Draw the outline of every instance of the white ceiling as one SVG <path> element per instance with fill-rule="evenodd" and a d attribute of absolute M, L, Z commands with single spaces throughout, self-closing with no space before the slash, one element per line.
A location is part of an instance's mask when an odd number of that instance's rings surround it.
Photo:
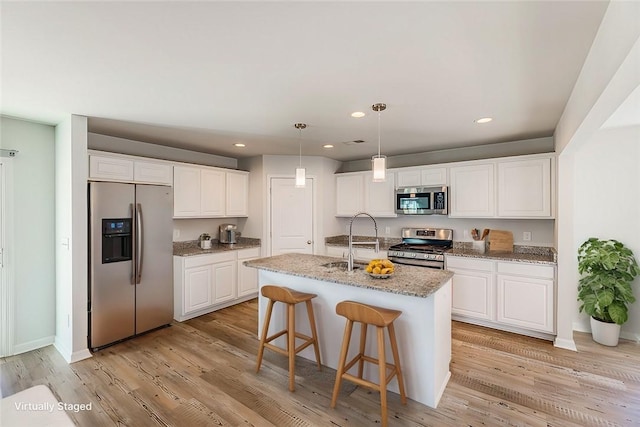
<path fill-rule="evenodd" d="M 302 134 L 303 155 L 320 155 L 340 160 L 366 159 L 377 151 L 377 114 L 371 110 L 372 103 L 385 102 L 388 109 L 381 113 L 382 154 L 395 155 L 551 136 L 565 106 L 607 6 L 607 2 L 588 1 L 482 2 L 136 2 L 1 2 L 2 71 L 1 78 L 1 112 L 5 115 L 56 124 L 73 114 L 89 116 L 89 131 L 238 158 L 262 154 L 298 154 L 299 133 L 293 126 L 297 121 L 309 124 Z M 473 124 L 474 119 L 490 115 L 495 121 L 484 125 Z M 366 111 L 364 119 L 350 118 L 351 111 Z M 343 141 L 365 140 L 365 144 L 345 145 Z M 330 151 L 320 147 L 327 142 L 337 146 Z M 232 146 L 235 141 L 247 144 L 243 150 Z"/>

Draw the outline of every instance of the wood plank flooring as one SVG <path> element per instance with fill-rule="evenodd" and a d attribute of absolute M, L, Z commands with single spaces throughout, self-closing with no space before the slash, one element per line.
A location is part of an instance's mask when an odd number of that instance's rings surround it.
<path fill-rule="evenodd" d="M 262 370 L 255 374 L 257 347 L 257 300 L 247 302 L 124 342 L 95 353 L 93 358 L 68 365 L 52 346 L 20 355 L 0 359 L 0 392 L 6 396 L 38 384 L 46 384 L 60 401 L 67 403 L 92 403 L 92 411 L 68 412 L 79 426 L 324 426 L 369 426 L 380 423 L 379 394 L 359 387 L 343 387 L 336 410 L 329 409 L 335 371 L 326 367 L 319 373 L 312 362 L 297 358 L 296 392 L 287 391 L 287 363 L 285 357 L 266 350 Z M 548 342 L 453 321 L 451 379 L 437 409 L 432 409 L 411 400 L 403 407 L 397 394 L 389 394 L 389 425 L 397 426 L 640 426 L 640 344 L 623 340 L 615 349 L 594 344 L 589 334 L 575 333 L 578 352 L 556 349 Z"/>

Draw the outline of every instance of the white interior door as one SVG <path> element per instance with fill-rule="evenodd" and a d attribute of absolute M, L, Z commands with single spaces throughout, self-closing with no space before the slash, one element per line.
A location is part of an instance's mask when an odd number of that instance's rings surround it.
<path fill-rule="evenodd" d="M 271 238 L 271 256 L 292 252 L 313 254 L 313 179 L 307 177 L 305 188 L 295 188 L 295 178 L 271 178 L 270 182 L 271 188 L 270 194 Z"/>

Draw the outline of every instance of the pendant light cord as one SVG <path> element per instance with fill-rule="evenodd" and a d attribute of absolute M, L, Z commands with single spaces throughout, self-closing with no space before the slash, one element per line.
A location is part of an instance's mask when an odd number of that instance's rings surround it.
<path fill-rule="evenodd" d="M 380 132 L 381 124 L 381 110 L 378 110 L 378 157 L 380 157 L 381 138 Z"/>

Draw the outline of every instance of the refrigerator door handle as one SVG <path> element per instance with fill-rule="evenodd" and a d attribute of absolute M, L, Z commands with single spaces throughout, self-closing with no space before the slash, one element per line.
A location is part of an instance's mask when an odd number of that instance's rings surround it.
<path fill-rule="evenodd" d="M 135 240 L 132 242 L 133 260 L 131 264 L 131 285 L 135 285 L 137 281 L 136 271 L 137 265 L 137 250 L 135 246 L 136 245 Z M 129 217 L 134 218 L 132 226 L 133 227 L 132 232 L 135 238 L 137 234 L 138 225 L 135 219 L 135 207 L 132 202 L 129 206 Z"/>
<path fill-rule="evenodd" d="M 139 202 L 136 206 L 136 260 L 135 264 L 136 274 L 136 284 L 140 284 L 141 280 L 143 264 L 143 240 L 144 236 L 142 214 L 142 208 Z"/>

